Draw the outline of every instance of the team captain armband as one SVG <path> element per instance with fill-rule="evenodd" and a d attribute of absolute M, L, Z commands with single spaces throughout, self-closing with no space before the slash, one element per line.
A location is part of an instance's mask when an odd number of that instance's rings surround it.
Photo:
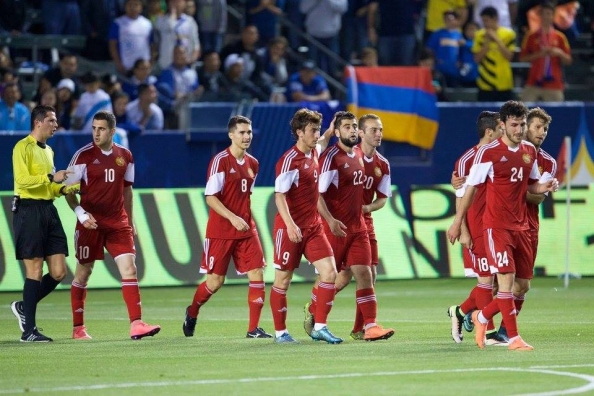
<path fill-rule="evenodd" d="M 84 222 L 90 219 L 90 217 L 87 213 L 81 206 L 76 206 L 78 207 L 75 207 L 74 211 L 80 223 L 84 225 Z"/>

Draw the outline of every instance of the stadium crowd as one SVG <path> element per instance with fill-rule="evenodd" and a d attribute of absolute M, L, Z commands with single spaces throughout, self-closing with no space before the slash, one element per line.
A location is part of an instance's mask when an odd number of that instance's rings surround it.
<path fill-rule="evenodd" d="M 119 122 L 130 134 L 149 129 L 177 128 L 179 110 L 189 101 L 232 101 L 251 100 L 279 102 L 328 100 L 336 95 L 326 78 L 341 79 L 342 67 L 317 46 L 308 44 L 296 31 L 302 30 L 350 64 L 366 66 L 389 65 L 399 66 L 420 65 L 432 68 L 434 84 L 439 100 L 448 100 L 445 87 L 479 87 L 479 100 L 506 100 L 515 98 L 513 60 L 530 63 L 523 100 L 563 100 L 563 66 L 572 62 L 570 45 L 581 31 L 593 31 L 594 1 L 562 1 L 557 2 L 520 0 L 497 1 L 485 0 L 324 0 L 320 1 L 302 0 L 30 0 L 1 2 L 0 7 L 0 34 L 11 35 L 41 34 L 86 36 L 86 47 L 80 51 L 62 52 L 58 65 L 51 65 L 47 55 L 39 66 L 46 69 L 31 100 L 22 91 L 18 70 L 32 60 L 30 51 L 5 47 L 0 53 L 0 130 L 24 129 L 21 102 L 25 105 L 48 104 L 57 107 L 60 128 L 91 130 L 89 121 L 97 107 L 115 111 Z M 82 75 L 76 70 L 79 56 L 94 61 L 113 62 L 115 74 Z M 228 19 L 229 7 L 243 11 L 243 20 Z M 31 10 L 37 10 L 39 18 L 31 19 Z M 280 24 L 283 17 L 293 28 Z"/>

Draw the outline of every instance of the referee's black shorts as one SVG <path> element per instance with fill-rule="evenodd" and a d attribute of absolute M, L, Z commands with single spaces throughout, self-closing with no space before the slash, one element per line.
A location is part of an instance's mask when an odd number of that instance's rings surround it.
<path fill-rule="evenodd" d="M 16 259 L 20 260 L 25 259 L 42 258 L 57 254 L 64 254 L 68 257 L 68 248 L 67 239 L 60 219 L 57 210 L 51 201 L 27 199 L 21 199 L 18 210 L 13 217 L 13 225 L 15 244 L 15 249 Z"/>

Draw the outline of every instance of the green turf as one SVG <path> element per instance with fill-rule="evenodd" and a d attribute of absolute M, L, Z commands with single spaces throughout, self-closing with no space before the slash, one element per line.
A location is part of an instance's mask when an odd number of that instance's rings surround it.
<path fill-rule="evenodd" d="M 144 318 L 147 322 L 160 324 L 164 329 L 156 337 L 134 342 L 128 338 L 127 314 L 119 290 L 90 290 L 87 298 L 86 323 L 93 341 L 71 341 L 69 292 L 55 292 L 39 305 L 38 324 L 55 342 L 48 344 L 26 344 L 18 342 L 20 334 L 8 304 L 19 295 L 8 292 L 0 296 L 0 343 L 0 393 L 87 394 L 134 395 L 138 394 L 197 395 L 456 395 L 564 394 L 564 390 L 584 387 L 585 393 L 594 394 L 594 279 L 573 280 L 566 291 L 559 279 L 539 278 L 534 281 L 519 319 L 520 331 L 525 340 L 535 347 L 534 352 L 511 352 L 501 346 L 479 350 L 468 332 L 463 343 L 458 345 L 451 340 L 446 307 L 462 301 L 475 281 L 466 279 L 454 279 L 382 282 L 377 285 L 380 323 L 396 328 L 396 335 L 388 341 L 366 342 L 348 340 L 354 313 L 354 289 L 352 285 L 338 295 L 328 323 L 335 335 L 347 338 L 341 346 L 309 341 L 302 328 L 302 306 L 308 300 L 311 284 L 294 284 L 289 291 L 288 327 L 292 335 L 302 342 L 297 345 L 278 345 L 269 340 L 245 339 L 247 323 L 246 286 L 226 286 L 202 309 L 194 338 L 184 338 L 181 329 L 184 311 L 194 293 L 194 288 L 155 288 L 142 290 Z M 268 301 L 263 312 L 261 325 L 268 331 L 274 331 Z"/>

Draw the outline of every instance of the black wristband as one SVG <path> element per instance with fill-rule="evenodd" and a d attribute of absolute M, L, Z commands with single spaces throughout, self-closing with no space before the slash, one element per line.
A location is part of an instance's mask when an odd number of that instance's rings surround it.
<path fill-rule="evenodd" d="M 51 184 L 54 180 L 54 175 L 52 174 L 48 174 L 47 176 Z"/>
<path fill-rule="evenodd" d="M 68 194 L 65 192 L 66 186 L 62 186 L 59 191 L 60 193 L 61 194 L 65 196 L 66 195 Z"/>

